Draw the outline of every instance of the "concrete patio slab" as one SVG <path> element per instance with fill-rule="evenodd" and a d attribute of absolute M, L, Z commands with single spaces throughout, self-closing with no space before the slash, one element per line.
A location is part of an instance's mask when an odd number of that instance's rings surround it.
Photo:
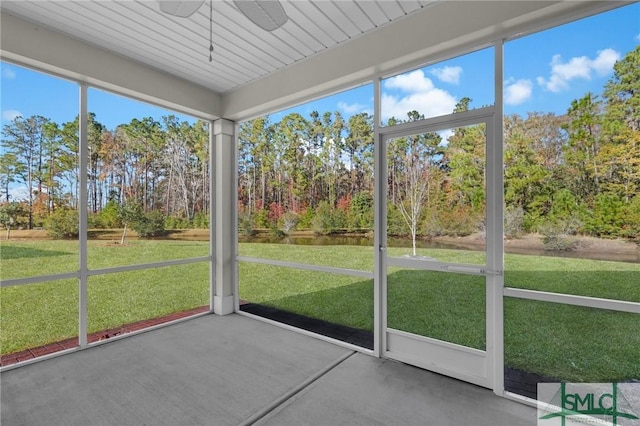
<path fill-rule="evenodd" d="M 343 425 L 462 426 L 501 426 L 536 425 L 536 408 L 495 396 L 492 391 L 391 360 L 380 359 L 357 353 L 350 357 L 296 396 L 255 424 L 264 426 Z"/>
<path fill-rule="evenodd" d="M 329 343 L 238 315 L 220 316 L 207 315 L 202 317 L 96 347 L 1 373 L 1 424 L 6 425 L 238 425 L 350 351 Z"/>
<path fill-rule="evenodd" d="M 331 426 L 336 425 L 451 425 L 496 426 L 535 425 L 535 409 L 494 395 L 491 391 L 390 360 L 379 359 L 241 315 L 223 316 L 208 315 L 81 351 L 6 371 L 1 374 L 1 400 L 0 421 L 2 425 L 118 425 L 297 425 Z"/>

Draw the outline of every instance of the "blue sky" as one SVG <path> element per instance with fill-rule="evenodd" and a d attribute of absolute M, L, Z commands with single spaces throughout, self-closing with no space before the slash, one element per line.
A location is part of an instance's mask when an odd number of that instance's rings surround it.
<path fill-rule="evenodd" d="M 78 113 L 79 99 L 79 89 L 76 83 L 52 77 L 48 75 L 10 64 L 1 62 L 2 81 L 1 91 L 2 125 L 7 125 L 17 114 L 26 117 L 33 115 L 41 115 L 59 124 L 74 120 Z M 163 116 L 173 114 L 184 120 L 192 122 L 194 118 L 108 92 L 89 87 L 87 99 L 89 112 L 95 112 L 97 121 L 114 130 L 119 124 L 129 123 L 133 118 L 152 117 L 159 119 Z"/>
<path fill-rule="evenodd" d="M 612 11 L 507 42 L 504 49 L 504 67 L 505 113 L 525 115 L 529 112 L 550 112 L 561 114 L 566 112 L 572 100 L 580 98 L 589 91 L 600 95 L 605 84 L 612 77 L 613 63 L 640 44 L 640 4 L 633 4 Z M 385 80 L 382 87 L 382 119 L 385 123 L 389 117 L 404 118 L 407 111 L 416 110 L 428 117 L 450 113 L 462 97 L 472 98 L 471 108 L 493 104 L 493 49 L 485 49 Z M 289 112 L 297 111 L 306 116 L 312 111 L 339 111 L 345 116 L 360 112 L 373 112 L 373 85 L 369 85 L 271 115 L 274 122 Z"/>
<path fill-rule="evenodd" d="M 579 98 L 589 91 L 600 94 L 605 83 L 611 78 L 613 64 L 640 43 L 640 4 L 633 4 L 619 9 L 509 42 L 505 46 L 505 112 L 524 115 L 528 112 L 552 112 L 558 114 L 565 113 L 572 100 Z M 388 79 L 383 82 L 382 120 L 386 121 L 390 116 L 403 117 L 409 111 L 415 109 L 429 117 L 449 113 L 462 97 L 471 97 L 473 108 L 493 103 L 493 49 L 486 49 Z M 16 116 L 42 115 L 60 124 L 74 119 L 78 110 L 78 90 L 76 84 L 3 62 L 1 66 L 1 96 L 2 126 L 6 125 Z M 158 119 L 164 115 L 174 114 L 182 119 L 192 121 L 190 117 L 94 89 L 89 89 L 89 110 L 96 113 L 97 120 L 112 129 L 135 118 L 151 116 Z M 278 121 L 285 113 L 296 111 L 307 117 L 311 111 L 340 111 L 345 118 L 359 112 L 373 113 L 373 85 L 367 85 L 284 111 L 271 114 L 272 122 Z"/>

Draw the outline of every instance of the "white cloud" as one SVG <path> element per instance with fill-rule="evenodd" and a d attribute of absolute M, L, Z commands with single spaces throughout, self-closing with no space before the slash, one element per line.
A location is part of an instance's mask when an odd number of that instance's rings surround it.
<path fill-rule="evenodd" d="M 2 66 L 2 78 L 9 79 L 14 79 L 16 76 L 16 74 L 14 70 L 6 66 Z"/>
<path fill-rule="evenodd" d="M 397 76 L 389 79 L 384 83 L 384 87 L 388 89 L 396 89 L 407 94 L 405 96 L 401 96 L 388 93 L 383 93 L 381 101 L 382 105 L 382 119 L 386 120 L 392 117 L 399 119 L 406 119 L 408 112 L 415 110 L 427 117 L 433 117 L 452 113 L 457 102 L 455 98 L 446 91 L 435 87 L 430 79 L 425 76 L 422 70 L 417 70 L 410 73 Z"/>
<path fill-rule="evenodd" d="M 539 84 L 540 84 L 546 89 L 553 92 L 559 92 L 569 88 L 568 82 L 573 79 L 577 78 L 590 79 L 590 69 L 589 60 L 586 56 L 572 58 L 568 63 L 562 63 L 561 55 L 554 55 L 550 64 L 551 66 L 551 76 L 548 81 L 541 77 L 537 78 Z"/>
<path fill-rule="evenodd" d="M 428 78 L 426 78 L 422 70 L 418 70 L 393 77 L 385 81 L 384 86 L 390 89 L 397 89 L 405 92 L 414 93 L 412 92 L 427 91 L 434 88 L 432 81 Z"/>
<path fill-rule="evenodd" d="M 635 37 L 636 42 L 637 41 L 640 41 L 640 33 L 638 33 Z"/>
<path fill-rule="evenodd" d="M 429 72 L 435 76 L 441 81 L 452 84 L 459 84 L 461 76 L 463 72 L 462 68 L 458 66 L 453 67 L 449 66 L 443 66 L 445 67 L 432 69 Z"/>
<path fill-rule="evenodd" d="M 22 112 L 15 110 L 3 110 L 2 113 L 2 120 L 11 121 L 12 121 L 17 117 L 22 116 Z"/>
<path fill-rule="evenodd" d="M 620 54 L 612 49 L 606 49 L 598 52 L 595 58 L 591 59 L 586 56 L 576 57 L 571 58 L 568 62 L 564 62 L 559 54 L 554 55 L 550 64 L 551 68 L 551 74 L 548 80 L 543 77 L 537 77 L 537 82 L 548 91 L 557 92 L 568 89 L 570 80 L 581 79 L 590 80 L 594 72 L 599 76 L 607 75 L 612 69 L 616 61 L 620 59 Z"/>
<path fill-rule="evenodd" d="M 605 76 L 611 72 L 615 64 L 621 57 L 620 53 L 612 49 L 607 49 L 598 52 L 598 56 L 592 61 L 592 67 L 596 73 L 600 76 Z"/>
<path fill-rule="evenodd" d="M 340 101 L 337 106 L 339 110 L 348 115 L 351 115 L 364 112 L 370 112 L 370 109 L 367 109 L 365 105 L 357 103 L 350 104 L 342 101 Z"/>
<path fill-rule="evenodd" d="M 513 80 L 515 79 L 510 79 L 505 82 L 504 95 L 504 102 L 508 105 L 517 105 L 521 104 L 526 101 L 531 97 L 532 93 L 533 84 L 531 80 L 525 79 Z"/>

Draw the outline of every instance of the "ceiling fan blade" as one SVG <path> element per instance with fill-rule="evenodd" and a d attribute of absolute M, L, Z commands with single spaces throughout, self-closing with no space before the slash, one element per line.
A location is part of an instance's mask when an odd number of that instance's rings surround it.
<path fill-rule="evenodd" d="M 175 16 L 185 18 L 190 16 L 194 13 L 201 7 L 205 0 L 184 0 L 180 1 L 166 0 L 157 0 L 160 6 L 160 10 L 165 13 Z"/>
<path fill-rule="evenodd" d="M 234 3 L 242 13 L 256 25 L 267 31 L 272 31 L 287 23 L 288 17 L 279 0 L 234 0 Z"/>

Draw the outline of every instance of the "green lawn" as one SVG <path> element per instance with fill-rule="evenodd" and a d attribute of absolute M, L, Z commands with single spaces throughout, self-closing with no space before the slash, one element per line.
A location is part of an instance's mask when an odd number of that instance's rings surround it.
<path fill-rule="evenodd" d="M 209 304 L 209 263 L 201 263 L 173 266 L 137 271 L 131 271 L 88 277 L 87 326 L 90 333 L 120 326 L 124 324 L 186 310 Z M 78 280 L 73 279 L 0 288 L 0 345 L 2 354 L 13 352 L 76 336 L 78 332 Z M 3 241 L 0 247 L 0 272 L 3 280 L 8 279 L 78 271 L 78 243 L 74 241 Z M 208 250 L 208 242 L 162 241 L 130 241 L 124 246 L 111 245 L 101 241 L 89 241 L 89 265 L 94 269 L 192 257 L 205 256 Z"/>
<path fill-rule="evenodd" d="M 18 278 L 74 272 L 78 270 L 78 242 L 65 240 L 10 241 L 2 240 L 0 244 L 1 269 L 0 274 L 3 280 Z M 88 269 L 97 269 L 118 266 L 157 262 L 168 260 L 207 256 L 209 248 L 208 242 L 204 241 L 159 240 L 127 240 L 125 245 L 114 244 L 113 242 L 101 240 L 88 241 Z"/>
<path fill-rule="evenodd" d="M 507 298 L 505 302 L 505 363 L 511 367 L 572 381 L 608 381 L 640 378 L 640 315 Z M 474 276 L 395 269 L 388 271 L 389 323 L 391 327 L 481 349 L 485 348 L 485 311 L 483 278 Z M 242 262 L 239 267 L 240 295 L 242 299 L 365 330 L 373 329 L 373 282 L 369 279 Z M 88 324 L 90 332 L 208 304 L 208 263 L 199 263 L 148 270 L 124 272 L 90 278 L 88 290 Z M 584 295 L 640 302 L 640 264 L 506 254 L 506 286 Z M 2 354 L 77 335 L 77 281 L 62 281 L 2 288 L 0 293 Z M 0 245 L 2 279 L 77 271 L 77 242 L 60 241 L 4 242 Z M 91 240 L 89 250 L 91 269 L 206 255 L 208 242 L 162 241 L 131 241 L 124 248 Z M 372 247 L 338 246 L 300 246 L 241 243 L 240 255 L 372 271 Z M 470 263 L 483 262 L 483 254 L 452 250 L 421 249 L 419 254 L 443 260 Z M 407 249 L 390 249 L 391 255 L 402 255 Z"/>
<path fill-rule="evenodd" d="M 640 315 L 518 299 L 505 298 L 505 362 L 507 366 L 570 381 L 607 382 L 617 380 L 640 379 Z M 396 269 L 388 270 L 389 327 L 485 350 L 485 325 L 484 278 L 475 276 Z M 321 272 L 301 271 L 281 267 L 241 262 L 239 270 L 241 298 L 274 307 L 366 330 L 373 330 L 373 281 Z M 640 264 L 550 257 L 506 254 L 505 286 L 640 302 Z M 269 244 L 241 244 L 240 255 L 368 270 L 373 270 L 372 248 L 347 246 L 292 246 Z M 433 257 L 439 260 L 475 264 L 485 262 L 483 253 L 441 249 L 420 249 L 418 255 Z M 391 248 L 389 254 L 399 256 L 407 253 L 407 249 Z"/>

